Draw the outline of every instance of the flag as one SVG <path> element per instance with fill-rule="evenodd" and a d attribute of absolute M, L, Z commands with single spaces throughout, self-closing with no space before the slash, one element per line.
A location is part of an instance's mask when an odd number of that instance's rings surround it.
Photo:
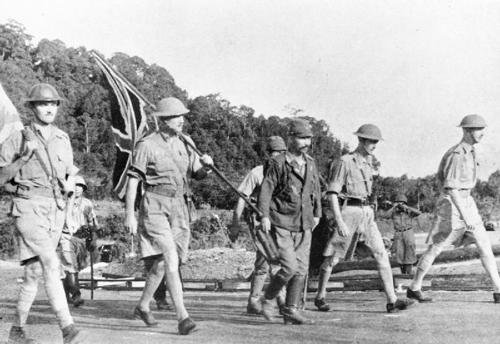
<path fill-rule="evenodd" d="M 15 131 L 24 129 L 18 113 L 15 107 L 5 92 L 1 84 L 0 85 L 0 145 Z"/>
<path fill-rule="evenodd" d="M 113 174 L 113 183 L 114 191 L 121 200 L 125 197 L 128 180 L 127 171 L 132 162 L 135 146 L 140 139 L 144 136 L 148 129 L 144 108 L 145 104 L 144 98 L 140 94 L 121 74 L 113 69 L 113 67 L 97 54 L 92 52 L 98 65 L 106 77 L 109 84 L 113 90 L 111 98 L 111 122 L 113 135 L 115 139 L 116 151 L 116 159 Z"/>

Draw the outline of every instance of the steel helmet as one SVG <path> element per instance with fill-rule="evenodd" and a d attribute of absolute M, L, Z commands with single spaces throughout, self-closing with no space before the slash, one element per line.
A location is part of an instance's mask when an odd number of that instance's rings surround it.
<path fill-rule="evenodd" d="M 151 115 L 158 117 L 173 117 L 183 115 L 189 112 L 189 111 L 180 100 L 174 97 L 168 97 L 160 100 L 156 105 L 156 111 Z"/>
<path fill-rule="evenodd" d="M 459 125 L 459 127 L 466 128 L 483 128 L 487 126 L 485 121 L 484 118 L 479 115 L 475 114 L 469 114 L 471 115 L 466 115 L 462 120 Z"/>
<path fill-rule="evenodd" d="M 52 85 L 44 83 L 40 83 L 35 85 L 31 88 L 29 92 L 28 99 L 25 101 L 29 103 L 31 102 L 44 101 L 55 101 L 59 102 L 63 100 L 59 95 L 56 89 Z"/>
<path fill-rule="evenodd" d="M 406 195 L 402 194 L 398 194 L 395 199 L 395 202 L 402 202 L 407 203 L 408 201 Z"/>
<path fill-rule="evenodd" d="M 76 176 L 75 177 L 75 185 L 79 185 L 83 187 L 84 191 L 85 190 L 87 189 L 87 185 L 83 177 L 79 175 L 78 175 Z"/>
<path fill-rule="evenodd" d="M 363 125 L 358 128 L 358 130 L 353 134 L 355 135 L 362 138 L 380 141 L 378 140 L 383 140 L 382 137 L 380 129 L 376 126 L 372 124 L 363 124 Z"/>
<path fill-rule="evenodd" d="M 286 145 L 282 137 L 278 136 L 270 136 L 268 139 L 268 150 L 272 152 L 275 151 L 286 151 L 287 149 Z"/>

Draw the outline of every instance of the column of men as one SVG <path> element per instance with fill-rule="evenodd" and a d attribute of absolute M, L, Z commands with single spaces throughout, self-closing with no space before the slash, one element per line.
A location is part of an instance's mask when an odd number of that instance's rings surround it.
<path fill-rule="evenodd" d="M 482 139 L 486 122 L 479 115 L 467 115 L 459 125 L 463 130 L 462 140 L 446 152 L 440 163 L 437 177 L 442 186 L 442 194 L 436 206 L 436 223 L 433 227 L 433 242 L 418 263 L 417 271 L 405 297 L 397 297 L 394 289 L 391 265 L 374 217 L 373 170 L 373 153 L 382 136 L 378 126 L 364 123 L 354 134 L 358 137 L 358 147 L 331 164 L 326 189 L 328 204 L 336 223 L 323 253 L 318 290 L 313 304 L 321 311 L 330 311 L 326 296 L 326 287 L 333 268 L 344 256 L 354 234 L 361 234 L 375 259 L 387 299 L 386 312 L 405 310 L 416 302 L 430 302 L 421 291 L 422 281 L 438 254 L 448 244 L 461 245 L 473 239 L 480 251 L 482 264 L 494 283 L 493 301 L 500 304 L 500 279 L 489 240 L 470 192 L 476 183 L 478 166 L 474 146 Z M 55 250 L 64 232 L 66 243 L 74 229 L 75 209 L 81 204 L 74 199 L 75 177 L 79 186 L 77 200 L 86 186 L 84 179 L 78 179 L 69 137 L 53 125 L 62 98 L 50 84 L 37 84 L 30 90 L 27 103 L 34 115 L 32 123 L 21 132 L 14 132 L 0 147 L 0 183 L 6 185 L 13 194 L 12 216 L 15 220 L 24 274 L 16 309 L 16 317 L 9 334 L 9 343 L 36 343 L 26 336 L 25 327 L 28 313 L 36 296 L 39 278 L 43 278 L 46 292 L 61 329 L 64 343 L 80 343 L 82 335 L 72 320 L 60 275 L 60 260 Z M 168 97 L 159 102 L 153 115 L 162 120 L 163 129 L 148 136 L 138 143 L 128 175 L 125 224 L 132 234 L 139 233 L 141 256 L 147 263 L 146 284 L 133 314 L 148 326 L 158 326 L 149 306 L 159 285 L 165 283 L 172 299 L 178 322 L 178 333 L 186 336 L 197 327 L 185 308 L 179 266 L 186 258 L 190 237 L 189 178 L 205 178 L 214 162 L 209 155 L 197 155 L 191 138 L 181 133 L 185 116 L 189 111 L 177 98 Z M 287 145 L 281 137 L 270 137 L 268 143 L 269 160 L 250 173 L 239 188 L 244 195 L 253 196 L 262 215 L 258 222 L 255 216 L 247 216 L 255 228 L 270 233 L 278 249 L 278 261 L 271 274 L 269 284 L 262 294 L 270 266 L 258 251 L 247 308 L 248 312 L 261 314 L 269 321 L 274 318 L 274 299 L 278 297 L 279 311 L 286 324 L 312 324 L 300 311 L 300 303 L 308 270 L 312 232 L 318 223 L 322 213 L 320 179 L 316 162 L 308 153 L 314 133 L 306 120 L 294 120 L 290 123 Z M 65 279 L 75 306 L 81 304 L 80 293 L 73 280 L 77 271 L 74 255 L 64 245 L 61 256 L 67 275 Z M 231 238 L 238 236 L 244 203 L 240 200 L 235 210 Z M 141 199 L 138 226 L 134 206 L 140 181 L 145 191 Z M 405 203 L 407 198 L 399 197 L 399 203 Z M 96 221 L 93 214 L 87 221 Z"/>

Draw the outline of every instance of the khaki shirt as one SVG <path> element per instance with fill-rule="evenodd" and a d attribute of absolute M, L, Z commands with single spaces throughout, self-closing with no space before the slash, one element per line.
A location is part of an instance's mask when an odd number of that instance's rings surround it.
<path fill-rule="evenodd" d="M 357 151 L 344 155 L 338 160 L 331 164 L 329 176 L 329 183 L 327 188 L 327 192 L 331 192 L 342 195 L 349 198 L 354 198 L 364 200 L 368 198 L 372 192 L 373 175 L 372 156 L 364 157 Z"/>
<path fill-rule="evenodd" d="M 264 178 L 264 169 L 263 165 L 258 165 L 251 170 L 245 177 L 239 186 L 238 190 L 248 197 L 254 196 L 257 197 L 260 190 L 260 187 Z"/>
<path fill-rule="evenodd" d="M 76 175 L 78 168 L 74 166 L 73 159 L 73 154 L 69 137 L 66 133 L 54 126 L 53 125 L 51 135 L 47 141 L 44 140 L 36 125 L 32 125 L 31 128 L 35 135 L 34 139 L 38 141 L 38 151 L 39 155 L 52 175 L 61 180 L 65 180 L 68 175 Z M 33 154 L 29 161 L 22 167 L 11 182 L 16 186 L 23 186 L 27 189 L 34 188 L 51 188 L 49 177 L 43 168 L 36 154 Z M 23 148 L 23 136 L 21 131 L 16 131 L 7 138 L 0 146 L 0 167 L 8 166 L 12 163 L 21 155 Z"/>
<path fill-rule="evenodd" d="M 80 227 L 85 226 L 98 226 L 97 217 L 94 211 L 93 202 L 84 197 L 79 197 L 81 198 L 75 199 L 73 206 L 68 223 L 75 227 L 71 228 L 68 228 L 71 234 L 77 231 Z"/>
<path fill-rule="evenodd" d="M 156 132 L 142 139 L 137 145 L 131 167 L 128 172 L 130 176 L 142 179 L 147 186 L 163 185 L 170 186 L 176 190 L 188 190 L 187 179 L 192 173 L 196 172 L 202 168 L 199 156 L 182 142 L 178 137 L 159 132 Z M 186 136 L 188 140 L 192 139 Z"/>
<path fill-rule="evenodd" d="M 465 142 L 462 141 L 448 150 L 443 157 L 440 163 L 437 176 L 444 189 L 471 189 L 475 186 L 477 179 L 477 170 L 479 165 L 476 159 L 473 146 Z"/>

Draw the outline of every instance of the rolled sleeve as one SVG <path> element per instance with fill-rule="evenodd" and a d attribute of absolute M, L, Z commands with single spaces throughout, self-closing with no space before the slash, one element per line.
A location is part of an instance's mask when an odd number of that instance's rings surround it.
<path fill-rule="evenodd" d="M 144 179 L 146 173 L 149 156 L 149 151 L 147 146 L 144 142 L 141 142 L 137 145 L 136 149 L 132 164 L 127 172 L 128 176 L 139 179 Z"/>
<path fill-rule="evenodd" d="M 258 199 L 258 208 L 262 213 L 264 217 L 270 217 L 270 207 L 273 193 L 278 183 L 280 175 L 279 166 L 276 161 L 272 160 L 269 164 L 265 172 L 264 177 Z"/>
<path fill-rule="evenodd" d="M 200 160 L 200 157 L 191 146 L 187 145 L 186 144 L 186 149 L 188 152 L 190 158 L 189 163 L 189 168 L 192 174 L 201 174 L 206 175 L 206 173 L 203 169 L 203 165 Z M 195 143 L 194 142 L 189 136 L 185 135 L 184 136 L 185 140 L 195 147 L 196 147 Z"/>
<path fill-rule="evenodd" d="M 21 132 L 15 132 L 6 139 L 0 146 L 0 167 L 4 167 L 10 165 L 16 158 L 19 154 L 20 146 L 21 146 L 22 138 Z"/>
<path fill-rule="evenodd" d="M 454 152 L 447 157 L 443 162 L 442 168 L 443 188 L 456 189 L 461 188 L 462 183 L 460 179 L 460 154 Z"/>
<path fill-rule="evenodd" d="M 241 183 L 238 188 L 238 192 L 239 191 L 248 197 L 252 194 L 255 189 L 260 183 L 261 182 L 256 174 L 255 169 L 254 169 L 249 173 L 247 174 Z"/>
<path fill-rule="evenodd" d="M 346 163 L 341 159 L 332 163 L 329 173 L 329 179 L 327 188 L 327 192 L 339 194 L 342 190 L 343 186 L 344 186 L 346 181 L 347 173 Z"/>

